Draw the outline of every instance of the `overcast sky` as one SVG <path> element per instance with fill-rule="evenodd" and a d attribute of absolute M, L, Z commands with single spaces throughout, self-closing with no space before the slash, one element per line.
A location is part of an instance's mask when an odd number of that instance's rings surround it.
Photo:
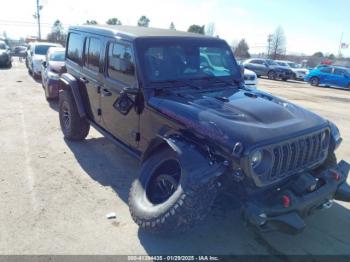
<path fill-rule="evenodd" d="M 87 20 L 95 19 L 102 24 L 109 18 L 116 17 L 121 20 L 123 24 L 136 25 L 138 19 L 142 14 L 150 18 L 150 27 L 168 28 L 173 21 L 177 30 L 187 30 L 191 24 L 205 25 L 209 23 L 215 23 L 216 34 L 231 43 L 245 37 L 250 47 L 252 53 L 265 52 L 266 48 L 267 35 L 273 32 L 278 25 L 283 27 L 287 40 L 287 51 L 293 53 L 300 53 L 311 54 L 317 51 L 338 54 L 340 39 L 343 31 L 343 42 L 350 43 L 350 20 L 349 16 L 350 4 L 349 0 L 209 0 L 95 0 L 40 0 L 43 7 L 41 14 L 42 18 L 42 35 L 46 36 L 50 29 L 53 22 L 57 19 L 61 20 L 65 26 L 83 23 Z M 6 0 L 1 4 L 0 33 L 6 31 L 8 36 L 17 38 L 21 36 L 36 35 L 37 29 L 33 15 L 35 11 L 36 0 Z M 350 56 L 350 48 L 341 50 L 344 55 Z"/>

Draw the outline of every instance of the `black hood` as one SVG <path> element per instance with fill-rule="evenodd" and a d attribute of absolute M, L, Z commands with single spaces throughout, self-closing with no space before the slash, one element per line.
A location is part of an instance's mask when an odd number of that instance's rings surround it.
<path fill-rule="evenodd" d="M 161 96 L 153 97 L 149 100 L 149 104 L 153 107 L 169 117 L 181 123 L 186 127 L 184 130 L 188 131 L 214 141 L 231 150 L 236 142 L 241 142 L 246 149 L 250 147 L 275 141 L 284 137 L 289 137 L 327 126 L 327 121 L 312 112 L 266 93 L 255 91 L 232 88 L 218 91 L 196 92 L 173 92 Z"/>

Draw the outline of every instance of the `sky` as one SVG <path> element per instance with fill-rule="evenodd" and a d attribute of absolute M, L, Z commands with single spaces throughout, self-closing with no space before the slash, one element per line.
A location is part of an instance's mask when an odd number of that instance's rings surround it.
<path fill-rule="evenodd" d="M 350 5 L 350 0 L 214 0 L 95 0 L 39 0 L 43 8 L 41 12 L 42 30 L 42 36 L 45 37 L 49 32 L 54 21 L 58 18 L 67 29 L 69 25 L 83 24 L 86 20 L 96 20 L 101 24 L 113 16 L 121 20 L 124 25 L 136 25 L 140 16 L 145 15 L 149 18 L 151 27 L 168 28 L 172 21 L 175 25 L 176 29 L 186 31 L 191 24 L 207 25 L 211 23 L 215 23 L 215 34 L 226 40 L 229 44 L 236 43 L 244 37 L 250 47 L 250 53 L 257 53 L 266 52 L 267 35 L 274 32 L 279 25 L 283 28 L 286 38 L 287 53 L 306 54 L 310 55 L 318 51 L 337 55 L 342 34 L 344 43 L 350 44 L 350 21 L 349 15 Z M 0 21 L 0 35 L 4 30 L 9 37 L 17 38 L 32 35 L 37 35 L 37 26 L 33 17 L 36 6 L 36 0 L 3 0 Z M 342 49 L 342 55 L 350 57 L 350 45 L 348 49 Z"/>

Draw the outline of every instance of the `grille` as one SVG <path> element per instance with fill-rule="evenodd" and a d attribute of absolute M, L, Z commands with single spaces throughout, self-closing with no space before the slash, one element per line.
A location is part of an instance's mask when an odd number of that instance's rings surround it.
<path fill-rule="evenodd" d="M 297 171 L 308 167 L 318 163 L 324 159 L 325 155 L 323 152 L 327 149 L 322 149 L 321 142 L 321 138 L 325 130 L 323 130 L 318 132 L 292 140 L 269 147 L 268 150 L 272 153 L 273 157 L 273 162 L 272 167 L 269 172 L 269 178 L 272 180 L 283 177 L 292 172 L 297 172 Z"/>

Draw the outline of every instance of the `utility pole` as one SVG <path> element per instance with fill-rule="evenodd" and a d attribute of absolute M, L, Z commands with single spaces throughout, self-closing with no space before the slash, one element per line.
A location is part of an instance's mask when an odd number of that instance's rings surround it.
<path fill-rule="evenodd" d="M 342 31 L 339 45 L 338 56 L 340 58 L 341 58 L 341 54 L 342 44 L 343 37 L 343 33 Z"/>
<path fill-rule="evenodd" d="M 271 47 L 272 40 L 273 36 L 274 35 L 270 34 L 269 33 L 267 41 L 268 43 L 267 57 L 269 58 L 270 57 Z"/>
<path fill-rule="evenodd" d="M 41 31 L 40 16 L 40 10 L 42 9 L 42 5 L 39 5 L 39 0 L 36 0 L 36 12 L 33 16 L 36 20 L 37 18 L 38 28 L 38 38 L 40 41 L 41 37 Z"/>

